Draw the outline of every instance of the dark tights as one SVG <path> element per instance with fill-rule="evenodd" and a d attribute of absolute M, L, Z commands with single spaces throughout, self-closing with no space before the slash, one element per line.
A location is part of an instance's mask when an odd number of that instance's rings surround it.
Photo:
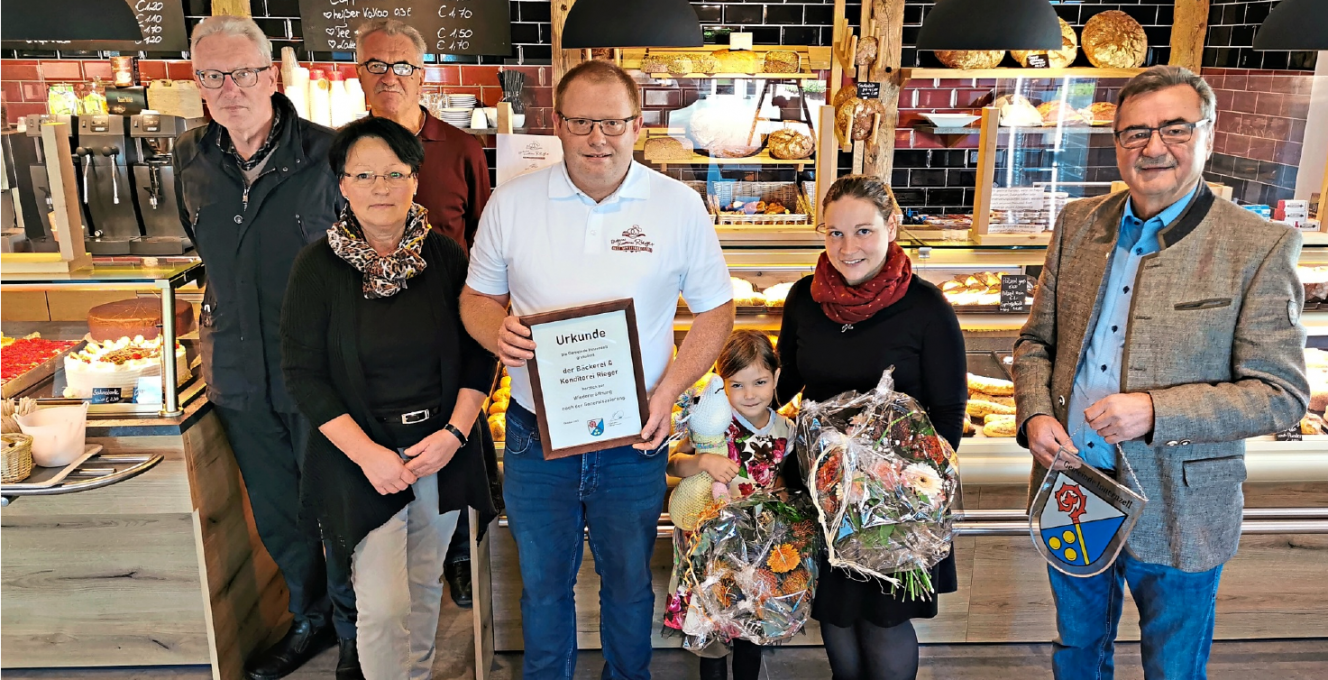
<path fill-rule="evenodd" d="M 733 675 L 734 680 L 757 680 L 760 673 L 762 658 L 762 647 L 741 639 L 734 639 L 731 655 L 718 658 L 700 658 L 700 676 L 702 680 L 726 680 L 728 676 L 727 669 L 729 656 L 732 657 Z"/>
<path fill-rule="evenodd" d="M 859 620 L 853 627 L 840 627 L 822 623 L 821 632 L 832 672 L 832 680 L 915 680 L 918 670 L 918 640 L 911 622 L 907 621 L 889 628 L 884 628 Z"/>

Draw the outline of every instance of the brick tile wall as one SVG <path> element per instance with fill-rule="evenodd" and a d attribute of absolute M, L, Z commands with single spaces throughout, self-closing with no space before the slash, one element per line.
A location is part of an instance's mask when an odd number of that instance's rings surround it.
<path fill-rule="evenodd" d="M 1275 4 L 1275 0 L 1212 0 L 1210 6 L 1208 35 L 1206 40 L 1203 61 L 1203 67 L 1314 71 L 1318 52 L 1259 51 L 1252 48 L 1255 33 Z"/>
<path fill-rule="evenodd" d="M 1305 71 L 1249 69 L 1203 68 L 1202 75 L 1214 89 L 1218 102 L 1218 116 L 1215 130 L 1214 153 L 1205 172 L 1210 181 L 1220 181 L 1233 187 L 1233 195 L 1239 202 L 1274 205 L 1278 200 L 1293 198 L 1306 128 L 1314 75 Z"/>

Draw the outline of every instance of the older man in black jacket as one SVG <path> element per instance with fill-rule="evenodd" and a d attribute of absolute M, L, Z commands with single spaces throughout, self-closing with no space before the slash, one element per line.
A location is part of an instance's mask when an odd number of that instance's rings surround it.
<path fill-rule="evenodd" d="M 335 220 L 342 198 L 326 158 L 333 131 L 300 119 L 288 99 L 278 93 L 270 43 L 251 19 L 218 15 L 199 24 L 193 32 L 191 50 L 196 76 L 214 122 L 181 135 L 173 158 L 183 223 L 207 266 L 207 286 L 200 323 L 209 399 L 217 410 L 245 481 L 261 539 L 286 578 L 294 621 L 282 641 L 249 661 L 245 671 L 250 680 L 267 680 L 286 676 L 339 638 L 341 642 L 337 679 L 361 678 L 355 644 L 355 606 L 347 567 L 327 561 L 317 533 L 300 524 L 299 486 L 308 426 L 286 389 L 281 371 L 280 314 L 288 276 L 296 255 L 307 244 L 318 239 Z"/>

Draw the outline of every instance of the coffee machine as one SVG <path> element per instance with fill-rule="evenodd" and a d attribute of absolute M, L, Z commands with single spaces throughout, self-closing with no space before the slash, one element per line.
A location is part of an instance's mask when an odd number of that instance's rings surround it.
<path fill-rule="evenodd" d="M 191 127 L 191 120 L 149 111 L 129 116 L 129 134 L 133 141 L 136 162 L 131 163 L 135 198 L 145 235 L 131 244 L 131 253 L 138 255 L 180 255 L 193 247 L 182 227 L 171 156 L 175 139 Z"/>
<path fill-rule="evenodd" d="M 65 123 L 64 131 L 72 153 L 75 148 L 77 136 L 77 118 L 66 115 L 30 114 L 24 118 L 24 133 L 32 142 L 33 154 L 15 153 L 16 158 L 22 156 L 30 160 L 28 174 L 37 222 L 25 220 L 25 228 L 34 252 L 58 251 L 58 245 L 54 238 L 50 215 L 54 209 L 41 133 L 43 123 L 56 122 Z M 84 225 L 91 225 L 85 190 L 80 192 L 80 205 Z M 81 188 L 85 186 L 79 174 L 81 169 L 76 164 L 75 173 Z"/>
<path fill-rule="evenodd" d="M 139 160 L 133 146 L 128 143 L 125 115 L 83 115 L 78 118 L 78 145 L 74 151 L 82 170 L 82 197 L 91 216 L 90 237 L 85 243 L 91 255 L 130 255 L 132 242 L 142 236 L 129 177 L 129 166 Z"/>

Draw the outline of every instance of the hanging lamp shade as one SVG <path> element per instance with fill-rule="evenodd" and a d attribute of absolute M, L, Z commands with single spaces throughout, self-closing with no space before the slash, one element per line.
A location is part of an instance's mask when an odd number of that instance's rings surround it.
<path fill-rule="evenodd" d="M 923 50 L 1058 50 L 1062 48 L 1062 36 L 1058 16 L 1047 0 L 940 0 L 925 16 L 916 47 Z"/>
<path fill-rule="evenodd" d="M 76 41 L 99 40 L 143 40 L 142 31 L 132 8 L 123 0 L 17 0 L 3 2 L 3 15 L 0 19 L 0 40 L 9 41 L 38 40 L 65 40 Z"/>
<path fill-rule="evenodd" d="M 1283 0 L 1274 7 L 1255 35 L 1253 43 L 1254 50 L 1328 50 L 1328 0 Z"/>
<path fill-rule="evenodd" d="M 697 15 L 687 0 L 577 0 L 568 13 L 562 33 L 562 49 L 646 47 L 701 47 L 704 43 Z"/>

